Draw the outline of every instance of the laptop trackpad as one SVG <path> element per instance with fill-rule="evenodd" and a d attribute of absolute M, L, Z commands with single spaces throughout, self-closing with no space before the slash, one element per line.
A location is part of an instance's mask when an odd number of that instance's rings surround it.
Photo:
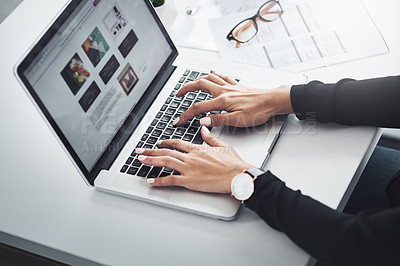
<path fill-rule="evenodd" d="M 261 166 L 270 148 L 273 143 L 275 138 L 279 133 L 281 127 L 286 119 L 280 118 L 271 120 L 264 124 L 255 127 L 245 128 L 232 127 L 232 126 L 219 127 L 212 130 L 212 134 L 219 136 L 219 139 L 232 145 L 243 160 L 257 167 Z"/>

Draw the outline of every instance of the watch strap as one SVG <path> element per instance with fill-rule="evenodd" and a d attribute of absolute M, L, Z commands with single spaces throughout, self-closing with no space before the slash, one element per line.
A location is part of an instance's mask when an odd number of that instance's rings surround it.
<path fill-rule="evenodd" d="M 252 168 L 247 170 L 244 172 L 248 174 L 255 179 L 259 176 L 265 173 L 265 171 L 259 168 Z"/>

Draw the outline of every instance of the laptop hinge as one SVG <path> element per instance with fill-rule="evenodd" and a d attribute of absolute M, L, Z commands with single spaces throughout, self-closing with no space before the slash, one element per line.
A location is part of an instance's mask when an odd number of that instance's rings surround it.
<path fill-rule="evenodd" d="M 162 89 L 173 73 L 177 67 L 170 64 L 166 69 L 158 82 L 151 91 L 147 97 L 143 101 L 140 107 L 135 115 L 128 125 L 126 126 L 126 130 L 119 137 L 114 143 L 115 143 L 112 148 L 112 151 L 102 165 L 101 170 L 109 170 L 130 137 L 150 107 L 154 100 Z"/>

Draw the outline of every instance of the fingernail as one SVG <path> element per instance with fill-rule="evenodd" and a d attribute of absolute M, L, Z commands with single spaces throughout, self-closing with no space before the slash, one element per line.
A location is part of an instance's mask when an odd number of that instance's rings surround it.
<path fill-rule="evenodd" d="M 180 117 L 177 117 L 172 123 L 172 125 L 175 125 L 180 121 Z"/>
<path fill-rule="evenodd" d="M 145 181 L 147 181 L 147 183 L 152 184 L 156 181 L 155 180 L 154 178 L 149 178 Z"/>
<path fill-rule="evenodd" d="M 209 134 L 211 133 L 207 127 L 206 126 L 202 126 L 202 129 L 204 133 Z"/>
<path fill-rule="evenodd" d="M 179 90 L 177 90 L 172 93 L 174 97 L 175 96 L 178 94 Z"/>
<path fill-rule="evenodd" d="M 146 160 L 147 156 L 141 155 L 139 155 L 138 158 L 139 161 L 144 162 L 142 161 Z"/>
<path fill-rule="evenodd" d="M 211 68 L 210 73 L 216 73 L 216 71 L 212 69 Z"/>
<path fill-rule="evenodd" d="M 136 148 L 135 150 L 136 154 L 141 154 L 145 152 L 145 149 L 141 148 Z"/>
<path fill-rule="evenodd" d="M 205 117 L 201 119 L 200 120 L 200 124 L 203 126 L 210 126 L 211 124 L 211 118 L 209 117 Z"/>
<path fill-rule="evenodd" d="M 156 143 L 156 145 L 161 145 L 163 142 L 163 140 L 158 140 Z"/>

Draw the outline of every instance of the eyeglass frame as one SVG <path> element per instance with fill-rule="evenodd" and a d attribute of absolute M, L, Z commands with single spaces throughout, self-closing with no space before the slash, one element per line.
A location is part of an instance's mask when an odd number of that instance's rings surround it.
<path fill-rule="evenodd" d="M 283 9 L 280 3 L 279 4 L 279 0 L 270 0 L 261 5 L 256 14 L 252 17 L 247 18 L 243 20 L 236 24 L 228 34 L 226 37 L 229 40 L 227 41 L 232 41 L 232 40 L 242 44 L 250 42 L 257 34 L 258 32 L 258 28 L 257 19 L 258 19 L 264 22 L 272 22 L 281 17 L 282 13 L 283 13 Z M 236 39 L 233 35 L 233 33 L 237 26 L 238 26 L 247 20 L 252 21 L 253 21 L 253 25 L 255 25 L 256 32 L 253 37 L 246 41 L 241 41 Z M 273 20 L 268 20 L 263 18 L 260 13 L 262 7 L 263 7 L 270 2 L 275 2 L 276 5 L 277 3 L 282 11 L 282 12 L 278 17 Z"/>

